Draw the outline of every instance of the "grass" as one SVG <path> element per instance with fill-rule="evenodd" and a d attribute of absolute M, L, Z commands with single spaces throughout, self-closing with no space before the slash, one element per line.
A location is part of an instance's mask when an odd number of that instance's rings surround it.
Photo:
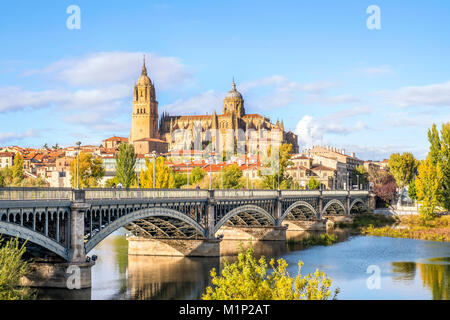
<path fill-rule="evenodd" d="M 404 238 L 410 238 L 423 240 L 442 241 L 450 241 L 450 216 L 443 216 L 430 220 L 424 221 L 418 216 L 401 216 L 397 224 L 389 226 L 381 226 L 369 225 L 361 228 L 361 233 L 366 235 L 381 236 Z"/>
<path fill-rule="evenodd" d="M 324 246 L 328 246 L 333 244 L 337 242 L 337 237 L 338 236 L 326 233 L 324 234 L 319 235 L 321 236 L 313 235 L 300 240 L 292 239 L 288 239 L 287 242 L 288 245 L 298 245 L 298 244 L 302 245 L 306 247 L 319 245 Z"/>
<path fill-rule="evenodd" d="M 389 216 L 381 214 L 366 214 L 362 215 L 355 215 L 352 222 L 337 222 L 336 227 L 343 229 L 349 229 L 355 233 L 361 233 L 363 229 L 372 226 L 377 228 L 394 225 L 400 222 L 399 218 L 395 216 Z"/>

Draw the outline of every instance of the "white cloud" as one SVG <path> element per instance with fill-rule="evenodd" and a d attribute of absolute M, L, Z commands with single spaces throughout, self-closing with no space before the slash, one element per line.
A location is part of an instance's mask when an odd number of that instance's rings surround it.
<path fill-rule="evenodd" d="M 36 136 L 36 131 L 32 129 L 30 129 L 25 132 L 20 133 L 14 132 L 0 132 L 0 143 L 6 143 L 14 142 L 20 140 L 22 140 L 28 137 Z"/>
<path fill-rule="evenodd" d="M 187 99 L 179 99 L 171 104 L 165 105 L 163 109 L 172 115 L 203 114 L 207 112 L 212 113 L 215 109 L 219 115 L 222 111 L 223 99 L 225 94 L 216 92 L 214 90 L 210 90 L 205 92 L 191 98 Z"/>
<path fill-rule="evenodd" d="M 42 69 L 29 71 L 25 76 L 36 75 L 47 75 L 59 81 L 62 81 L 71 85 L 80 87 L 87 86 L 101 86 L 122 83 L 126 83 L 130 87 L 137 79 L 140 73 L 143 60 L 143 53 L 137 52 L 98 52 L 79 58 L 67 59 L 58 61 Z M 175 57 L 161 57 L 152 53 L 146 53 L 146 63 L 149 76 L 156 85 L 159 90 L 166 90 L 184 83 L 192 78 L 192 72 L 188 67 L 182 64 L 180 59 Z"/>
<path fill-rule="evenodd" d="M 83 89 L 72 91 L 51 89 L 42 91 L 31 91 L 25 90 L 19 87 L 10 87 L 0 88 L 0 112 L 19 111 L 28 108 L 35 109 L 46 108 L 56 106 L 60 109 L 64 110 L 71 109 L 91 109 L 96 107 L 101 104 L 113 104 L 120 100 L 131 96 L 132 89 L 123 85 L 114 85 L 101 89 Z"/>
<path fill-rule="evenodd" d="M 314 145 L 326 143 L 324 140 L 324 135 L 329 134 L 346 135 L 364 130 L 368 127 L 361 121 L 357 121 L 355 125 L 345 125 L 337 121 L 330 122 L 325 119 L 315 119 L 309 115 L 305 115 L 297 124 L 297 125 L 294 133 L 298 135 L 299 145 L 304 148 L 308 148 Z"/>
<path fill-rule="evenodd" d="M 403 87 L 397 90 L 389 91 L 381 91 L 376 94 L 382 99 L 385 104 L 394 105 L 401 107 L 450 107 L 450 81 L 443 83 L 433 84 L 422 86 L 415 86 Z"/>

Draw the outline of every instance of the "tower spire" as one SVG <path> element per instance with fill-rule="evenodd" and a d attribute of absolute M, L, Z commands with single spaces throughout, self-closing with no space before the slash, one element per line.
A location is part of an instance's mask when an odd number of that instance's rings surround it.
<path fill-rule="evenodd" d="M 142 74 L 140 75 L 147 75 L 147 71 L 145 57 L 145 53 L 143 56 L 143 61 Z"/>
<path fill-rule="evenodd" d="M 236 88 L 235 79 L 233 75 L 232 86 L 232 90 L 236 91 Z"/>

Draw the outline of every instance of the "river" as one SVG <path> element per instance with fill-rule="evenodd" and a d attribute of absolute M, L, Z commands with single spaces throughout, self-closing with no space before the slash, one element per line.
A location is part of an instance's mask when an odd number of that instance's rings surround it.
<path fill-rule="evenodd" d="M 353 236 L 331 246 L 319 246 L 308 248 L 290 247 L 281 242 L 271 243 L 260 243 L 255 246 L 255 253 L 277 258 L 282 257 L 289 263 L 289 274 L 297 275 L 297 261 L 303 261 L 302 274 L 314 272 L 316 268 L 324 271 L 333 281 L 333 287 L 341 289 L 337 299 L 450 299 L 450 244 L 441 242 L 366 236 Z M 122 299 L 199 299 L 203 291 L 210 283 L 209 271 L 213 268 L 219 268 L 226 259 L 234 261 L 237 243 L 233 241 L 223 242 L 224 250 L 229 256 L 218 258 L 187 258 L 171 257 L 127 256 L 127 241 L 124 235 L 119 232 L 105 239 L 91 254 L 97 255 L 98 259 L 92 270 L 92 288 L 83 290 L 42 290 L 39 294 L 39 299 L 88 299 L 99 300 Z"/>

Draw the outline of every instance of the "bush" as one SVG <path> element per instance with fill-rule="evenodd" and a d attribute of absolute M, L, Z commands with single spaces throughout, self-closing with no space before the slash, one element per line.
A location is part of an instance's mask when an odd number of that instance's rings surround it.
<path fill-rule="evenodd" d="M 303 277 L 300 273 L 303 263 L 299 260 L 298 267 L 298 273 L 296 278 L 291 277 L 287 271 L 288 263 L 283 259 L 278 259 L 276 263 L 273 258 L 268 265 L 264 256 L 257 260 L 254 256 L 253 248 L 249 248 L 244 252 L 241 247 L 237 262 L 230 264 L 227 260 L 220 276 L 218 276 L 215 269 L 212 269 L 211 274 L 213 287 L 210 286 L 206 288 L 206 292 L 202 297 L 203 300 L 325 300 L 329 299 L 332 293 L 330 289 L 332 280 L 327 278 L 326 274 L 318 270 L 313 274 L 309 274 Z M 335 299 L 339 291 L 338 288 L 333 295 Z M 273 271 L 269 274 L 269 265 Z"/>
<path fill-rule="evenodd" d="M 19 287 L 21 278 L 26 275 L 29 271 L 28 263 L 21 259 L 26 250 L 25 245 L 26 244 L 20 245 L 18 239 L 13 239 L 3 244 L 3 239 L 0 239 L 0 300 L 21 300 L 33 298 L 34 294 L 29 288 Z"/>

